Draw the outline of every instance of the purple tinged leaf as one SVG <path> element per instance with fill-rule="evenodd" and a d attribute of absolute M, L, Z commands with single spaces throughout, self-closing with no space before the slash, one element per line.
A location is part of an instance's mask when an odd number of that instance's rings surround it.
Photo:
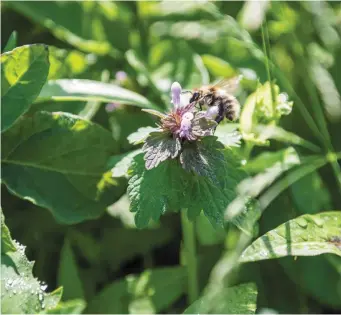
<path fill-rule="evenodd" d="M 149 170 L 158 166 L 162 162 L 168 159 L 172 159 L 176 158 L 179 154 L 181 150 L 181 144 L 179 138 L 173 138 L 169 133 L 163 132 L 152 132 L 146 140 L 142 150 L 146 154 L 144 155 L 145 165 L 146 169 Z"/>

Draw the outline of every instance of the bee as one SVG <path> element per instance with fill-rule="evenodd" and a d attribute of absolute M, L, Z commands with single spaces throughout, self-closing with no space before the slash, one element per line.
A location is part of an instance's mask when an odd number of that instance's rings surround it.
<path fill-rule="evenodd" d="M 207 114 L 213 118 L 215 118 L 216 123 L 220 123 L 225 117 L 229 120 L 234 121 L 239 118 L 241 106 L 237 99 L 232 95 L 237 89 L 239 87 L 239 83 L 241 79 L 241 76 L 230 79 L 226 79 L 222 80 L 215 84 L 202 87 L 193 91 L 190 99 L 190 103 L 195 102 L 199 105 L 201 111 L 202 107 L 206 105 L 208 107 Z"/>

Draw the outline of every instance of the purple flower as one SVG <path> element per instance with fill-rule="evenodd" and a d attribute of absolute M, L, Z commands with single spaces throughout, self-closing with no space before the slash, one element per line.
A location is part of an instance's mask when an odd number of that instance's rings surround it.
<path fill-rule="evenodd" d="M 118 109 L 119 104 L 117 103 L 108 103 L 107 105 L 106 103 L 105 109 L 108 113 L 113 112 L 117 107 Z"/>
<path fill-rule="evenodd" d="M 116 71 L 115 78 L 119 83 L 121 83 L 127 79 L 127 75 L 126 72 L 122 71 L 118 71 L 117 73 Z"/>
<path fill-rule="evenodd" d="M 172 101 L 173 104 L 175 108 L 176 108 L 180 106 L 181 94 L 181 90 L 182 90 L 181 86 L 178 82 L 174 82 L 171 87 Z"/>

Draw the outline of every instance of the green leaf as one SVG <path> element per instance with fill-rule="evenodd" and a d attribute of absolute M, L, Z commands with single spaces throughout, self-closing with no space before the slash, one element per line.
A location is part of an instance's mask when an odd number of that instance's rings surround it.
<path fill-rule="evenodd" d="M 229 150 L 224 150 L 223 153 L 215 152 L 214 157 L 210 158 L 210 168 L 209 172 L 206 164 L 206 172 L 202 172 L 202 166 L 199 166 L 201 174 L 205 174 L 210 173 L 210 178 L 205 176 L 201 176 L 195 173 L 189 173 L 183 170 L 180 164 L 177 160 L 166 160 L 157 167 L 151 170 L 146 170 L 140 155 L 136 157 L 132 166 L 131 171 L 132 176 L 129 181 L 128 192 L 131 203 L 131 211 L 137 212 L 135 219 L 136 225 L 140 228 L 147 226 L 150 219 L 157 220 L 167 210 L 177 210 L 181 208 L 188 208 L 188 215 L 190 219 L 193 219 L 203 210 L 213 226 L 223 226 L 223 213 L 227 206 L 236 196 L 235 188 L 240 181 L 246 177 L 245 172 L 241 170 L 240 160 Z M 200 145 L 204 149 L 208 151 L 213 148 L 216 150 L 220 143 L 215 143 L 216 137 L 205 137 Z"/>
<path fill-rule="evenodd" d="M 129 152 L 128 154 L 125 154 L 123 158 L 115 164 L 111 171 L 113 177 L 124 177 L 128 178 L 130 176 L 129 175 L 128 171 L 132 163 L 135 156 L 143 152 L 142 151 L 141 149 L 140 149 Z"/>
<path fill-rule="evenodd" d="M 172 230 L 167 227 L 161 226 L 157 228 L 151 228 L 142 230 L 122 228 L 106 228 L 102 229 L 102 237 L 100 241 L 101 245 L 101 250 L 100 257 L 109 270 L 116 271 L 125 263 L 137 257 L 140 257 L 148 253 L 152 253 L 153 249 L 160 248 L 171 241 L 173 237 Z M 113 240 L 121 238 L 125 242 L 117 242 L 113 248 Z"/>
<path fill-rule="evenodd" d="M 185 310 L 184 314 L 255 314 L 257 306 L 257 289 L 254 283 L 249 283 L 227 288 L 223 288 L 219 287 L 213 288 L 205 295 L 196 301 Z"/>
<path fill-rule="evenodd" d="M 224 223 L 224 212 L 228 205 L 236 198 L 237 194 L 236 189 L 238 184 L 246 177 L 246 173 L 241 168 L 240 160 L 229 150 L 224 149 L 224 159 L 217 163 L 211 165 L 212 173 L 217 180 L 204 176 L 186 176 L 188 181 L 187 186 L 183 188 L 186 192 L 186 198 L 183 202 L 182 208 L 188 208 L 188 215 L 190 219 L 193 219 L 200 213 L 201 209 L 214 227 L 222 227 Z"/>
<path fill-rule="evenodd" d="M 300 214 L 314 214 L 319 212 L 325 209 L 330 209 L 332 204 L 331 199 L 330 193 L 324 185 L 322 180 L 319 174 L 315 171 L 305 176 L 290 186 L 292 193 L 293 199 L 293 203 L 297 206 L 295 207 Z"/>
<path fill-rule="evenodd" d="M 13 50 L 17 45 L 17 33 L 18 35 L 17 31 L 13 31 L 10 36 L 4 48 L 3 49 L 3 53 Z"/>
<path fill-rule="evenodd" d="M 28 110 L 31 104 L 36 98 L 45 82 L 49 71 L 48 48 L 46 45 L 36 44 L 38 45 L 30 45 L 22 46 L 1 55 L 1 100 L 2 106 L 1 119 L 2 131 L 6 130 L 13 125 L 16 120 Z"/>
<path fill-rule="evenodd" d="M 114 188 L 115 183 L 111 177 L 110 172 L 106 172 L 106 165 L 109 158 L 115 149 L 115 144 L 109 132 L 97 125 L 73 115 L 65 113 L 38 112 L 21 120 L 14 126 L 3 134 L 2 141 L 2 181 L 12 193 L 50 210 L 59 222 L 70 224 L 98 217 L 104 212 L 106 207 L 117 199 L 123 191 L 119 191 Z"/>
<path fill-rule="evenodd" d="M 145 166 L 147 170 L 157 167 L 161 163 L 168 159 L 172 159 L 176 158 L 179 154 L 181 149 L 181 144 L 179 138 L 173 138 L 173 136 L 167 132 L 151 132 L 147 138 L 143 146 L 142 150 L 145 154 L 144 155 L 144 160 L 146 161 Z"/>
<path fill-rule="evenodd" d="M 161 214 L 165 212 L 168 207 L 172 205 L 174 210 L 180 208 L 171 204 L 172 203 L 177 202 L 179 197 L 179 191 L 182 191 L 181 184 L 181 175 L 183 171 L 176 160 L 166 160 L 157 167 L 150 170 L 146 170 L 142 154 L 136 156 L 130 170 L 132 176 L 129 181 L 128 190 L 127 190 L 131 203 L 131 211 L 136 212 L 135 219 L 135 223 L 138 228 L 146 227 L 151 219 L 157 222 Z"/>
<path fill-rule="evenodd" d="M 65 302 L 61 302 L 54 308 L 43 311 L 42 311 L 38 314 L 81 314 L 85 308 L 86 304 L 83 300 L 77 299 L 69 301 Z"/>
<path fill-rule="evenodd" d="M 70 50 L 60 49 L 56 47 L 49 46 L 49 55 L 50 67 L 49 71 L 48 80 L 54 80 L 62 78 L 74 78 L 78 75 L 84 72 L 96 61 L 96 57 L 93 55 L 87 55 L 76 50 Z"/>
<path fill-rule="evenodd" d="M 115 43 L 116 47 L 125 51 L 128 47 L 128 29 L 124 22 L 128 17 L 125 10 L 115 3 L 97 3 L 69 2 L 65 3 L 57 2 L 50 3 L 44 2 L 24 2 L 20 1 L 7 4 L 12 8 L 47 29 L 57 38 L 81 50 L 102 55 L 111 54 L 115 54 L 118 52 L 112 47 L 111 43 Z"/>
<path fill-rule="evenodd" d="M 10 251 L 16 251 L 16 247 L 12 240 L 9 229 L 8 228 L 5 223 L 5 221 L 2 209 L 1 210 L 1 252 L 2 254 L 7 252 Z"/>
<path fill-rule="evenodd" d="M 63 300 L 68 300 L 80 298 L 80 299 L 84 298 L 84 292 L 82 283 L 78 272 L 78 268 L 75 255 L 74 254 L 69 240 L 66 238 L 61 252 L 58 274 L 58 285 L 63 287 L 64 294 L 63 295 Z"/>
<path fill-rule="evenodd" d="M 34 262 L 29 262 L 25 255 L 25 247 L 10 238 L 10 242 L 15 245 L 15 251 L 9 251 L 1 254 L 1 308 L 3 314 L 33 314 L 45 309 L 55 308 L 61 297 L 62 291 L 63 290 L 59 289 L 51 293 L 45 293 L 47 286 L 34 277 L 32 271 Z"/>
<path fill-rule="evenodd" d="M 224 60 L 212 55 L 204 54 L 206 55 L 202 55 L 202 58 L 205 65 L 209 72 L 216 77 L 233 77 L 237 75 L 236 71 L 229 63 Z"/>
<path fill-rule="evenodd" d="M 159 128 L 153 127 L 141 127 L 135 132 L 129 135 L 128 138 L 129 143 L 136 145 L 144 142 L 151 132 L 155 132 L 159 130 Z"/>
<path fill-rule="evenodd" d="M 288 256 L 313 256 L 328 253 L 332 253 L 341 256 L 341 235 L 340 231 L 341 223 L 341 212 L 324 212 L 314 215 L 303 215 L 287 222 L 270 231 L 255 241 L 245 250 L 240 258 L 241 262 L 245 262 L 276 258 Z"/>
<path fill-rule="evenodd" d="M 75 79 L 71 80 L 67 79 L 60 79 L 58 80 L 52 80 L 47 82 L 43 87 L 38 97 L 36 102 L 51 101 L 88 101 L 111 102 L 121 102 L 128 105 L 132 105 L 144 108 L 158 108 L 144 97 L 136 93 L 112 84 L 89 80 L 79 79 Z"/>
<path fill-rule="evenodd" d="M 86 313 L 139 314 L 153 314 L 160 313 L 173 303 L 185 293 L 186 287 L 186 274 L 183 267 L 171 267 L 169 268 L 163 268 L 148 270 L 144 271 L 140 276 L 129 275 L 124 279 L 115 282 L 103 289 L 89 304 Z"/>
<path fill-rule="evenodd" d="M 225 164 L 224 154 L 222 150 L 224 147 L 220 142 L 216 141 L 216 137 L 210 137 L 197 142 L 185 144 L 182 152 L 180 156 L 180 161 L 184 169 L 189 172 L 193 171 L 195 173 L 201 176 L 207 177 L 212 180 L 212 183 L 218 183 L 218 177 L 216 172 L 217 168 L 224 168 Z"/>

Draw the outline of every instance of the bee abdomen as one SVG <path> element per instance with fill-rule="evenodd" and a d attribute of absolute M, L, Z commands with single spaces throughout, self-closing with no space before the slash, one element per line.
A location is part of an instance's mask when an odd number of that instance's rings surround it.
<path fill-rule="evenodd" d="M 240 110 L 240 105 L 238 101 L 233 97 L 234 98 L 228 98 L 224 100 L 224 104 L 223 105 L 225 109 L 225 117 L 231 121 L 233 121 L 239 118 Z"/>

